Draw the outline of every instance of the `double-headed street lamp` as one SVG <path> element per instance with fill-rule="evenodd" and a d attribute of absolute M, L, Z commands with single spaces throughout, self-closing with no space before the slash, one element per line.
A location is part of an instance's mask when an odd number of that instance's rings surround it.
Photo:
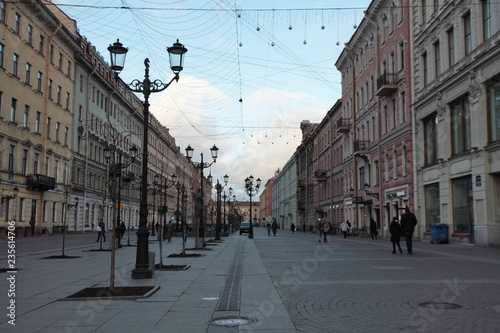
<path fill-rule="evenodd" d="M 253 229 L 252 210 L 252 196 L 255 196 L 259 191 L 259 189 L 261 184 L 261 180 L 259 177 L 256 181 L 256 185 L 254 187 L 254 178 L 251 174 L 251 176 L 246 178 L 245 181 L 245 188 L 246 192 L 249 196 L 250 200 L 250 220 L 249 233 L 248 238 L 253 238 Z"/>
<path fill-rule="evenodd" d="M 189 161 L 195 168 L 200 170 L 200 187 L 201 201 L 200 205 L 201 209 L 200 220 L 198 228 L 196 247 L 204 247 L 204 216 L 205 212 L 204 201 L 204 189 L 203 191 L 204 175 L 203 170 L 210 167 L 213 163 L 217 162 L 216 161 L 219 149 L 215 145 L 210 149 L 213 160 L 211 163 L 203 162 L 203 153 L 201 153 L 201 162 L 193 162 L 192 159 L 194 149 L 189 145 L 186 149 L 186 157 Z M 201 238 L 201 245 L 199 243 Z"/>
<path fill-rule="evenodd" d="M 221 219 L 221 194 L 223 190 L 227 185 L 229 178 L 230 177 L 226 174 L 224 177 L 224 185 L 220 184 L 218 179 L 215 188 L 217 192 L 217 212 L 216 231 L 216 235 L 215 240 L 220 240 Z"/>
<path fill-rule="evenodd" d="M 136 279 L 151 278 L 153 274 L 149 267 L 149 253 L 148 248 L 149 236 L 149 232 L 147 228 L 148 204 L 147 180 L 148 172 L 148 147 L 149 125 L 149 97 L 151 93 L 164 91 L 174 80 L 178 81 L 180 72 L 183 68 L 184 55 L 188 50 L 181 44 L 177 41 L 172 47 L 166 48 L 169 54 L 170 66 L 175 76 L 166 84 L 157 79 L 152 82 L 149 77 L 149 58 L 144 59 L 145 71 L 144 79 L 141 81 L 136 79 L 127 85 L 128 89 L 134 92 L 143 93 L 144 98 L 143 109 L 143 144 L 142 173 L 140 197 L 139 226 L 137 233 L 138 240 L 137 242 L 136 265 L 134 270 L 132 270 L 132 278 Z M 124 67 L 126 53 L 129 51 L 118 41 L 108 47 L 111 58 L 111 68 L 115 73 L 119 73 Z"/>

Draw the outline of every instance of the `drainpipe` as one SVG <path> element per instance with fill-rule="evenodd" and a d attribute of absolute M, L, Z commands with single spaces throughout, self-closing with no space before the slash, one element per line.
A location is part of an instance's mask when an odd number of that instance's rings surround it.
<path fill-rule="evenodd" d="M 63 24 L 59 22 L 59 25 L 52 34 L 48 37 L 47 49 L 45 57 L 46 60 L 45 65 L 45 72 L 47 76 L 47 85 L 45 91 L 46 91 L 43 108 L 43 114 L 44 124 L 42 124 L 43 128 L 44 128 L 43 143 L 44 150 L 42 151 L 40 164 L 42 165 L 41 172 L 45 171 L 45 174 L 47 174 L 48 170 L 44 170 L 45 166 L 46 153 L 47 141 L 47 123 L 49 102 L 48 85 L 48 79 L 50 71 L 50 46 L 53 38 L 59 31 L 62 28 Z M 44 204 L 45 190 L 40 195 L 40 207 L 38 214 L 38 219 L 39 223 L 38 228 L 38 233 L 42 233 L 43 219 L 45 209 Z"/>
<path fill-rule="evenodd" d="M 355 193 L 354 194 L 355 198 L 358 196 L 358 192 L 357 161 L 354 155 L 354 144 L 357 138 L 356 131 L 356 98 L 355 94 L 356 90 L 356 73 L 355 60 L 352 54 L 348 43 L 345 43 L 345 49 L 352 63 L 352 107 L 353 113 L 352 111 L 353 127 L 353 146 L 351 147 L 353 150 L 352 154 L 353 164 L 353 169 L 354 178 L 353 180 Z M 358 222 L 359 214 L 357 204 L 355 204 L 355 221 L 353 221 L 353 226 L 357 226 Z"/>
<path fill-rule="evenodd" d="M 382 158 L 381 152 L 382 153 L 380 142 L 381 134 L 381 126 L 380 105 L 380 97 L 377 96 L 376 100 L 377 104 L 376 108 L 378 115 L 377 120 L 378 137 L 377 144 L 377 148 L 379 161 L 379 165 L 378 172 L 376 176 L 378 179 L 378 190 L 379 200 L 380 208 L 379 206 L 380 217 L 381 227 L 384 232 L 383 236 L 385 237 L 385 234 L 389 226 L 385 224 L 386 220 L 384 218 L 385 212 L 382 208 L 383 195 L 382 184 L 382 170 L 381 166 Z M 379 57 L 379 39 L 378 32 L 379 28 L 378 23 L 370 18 L 368 11 L 364 11 L 364 18 L 375 26 L 375 57 L 376 65 L 375 80 L 378 80 L 380 70 L 379 69 L 380 64 Z"/>

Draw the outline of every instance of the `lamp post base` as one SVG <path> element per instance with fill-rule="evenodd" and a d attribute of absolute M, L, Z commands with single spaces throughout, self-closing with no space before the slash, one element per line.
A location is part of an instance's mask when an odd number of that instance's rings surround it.
<path fill-rule="evenodd" d="M 150 234 L 145 225 L 140 225 L 137 233 L 137 244 L 136 263 L 136 267 L 132 271 L 132 279 L 148 279 L 153 277 L 153 273 L 149 266 L 149 254 L 148 250 L 149 240 L 149 236 Z"/>

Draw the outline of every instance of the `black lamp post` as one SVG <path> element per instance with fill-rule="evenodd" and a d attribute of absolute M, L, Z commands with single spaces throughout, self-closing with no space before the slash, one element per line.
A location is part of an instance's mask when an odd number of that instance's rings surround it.
<path fill-rule="evenodd" d="M 201 206 L 200 222 L 198 228 L 197 239 L 196 246 L 198 247 L 198 243 L 201 238 L 202 241 L 201 246 L 204 246 L 204 214 L 205 210 L 204 203 L 204 189 L 203 191 L 204 175 L 203 170 L 210 167 L 213 163 L 217 162 L 216 161 L 219 149 L 215 145 L 210 149 L 213 160 L 211 163 L 205 162 L 203 160 L 203 153 L 201 153 L 201 162 L 193 162 L 192 159 L 194 149 L 189 145 L 186 149 L 186 157 L 195 168 L 200 170 L 200 187 L 201 201 L 200 208 Z"/>
<path fill-rule="evenodd" d="M 251 174 L 251 176 L 246 178 L 245 181 L 245 188 L 246 192 L 249 196 L 250 200 L 250 222 L 249 233 L 248 238 L 253 238 L 253 229 L 252 210 L 252 196 L 256 195 L 259 191 L 259 190 L 261 183 L 261 181 L 259 177 L 256 181 L 256 185 L 254 187 L 254 178 Z"/>
<path fill-rule="evenodd" d="M 144 122 L 143 126 L 142 175 L 140 196 L 139 227 L 137 233 L 138 238 L 135 269 L 132 270 L 132 278 L 137 279 L 152 278 L 152 272 L 149 268 L 149 253 L 148 248 L 149 232 L 147 228 L 148 204 L 147 182 L 148 170 L 148 153 L 149 119 L 149 97 L 151 93 L 164 91 L 174 80 L 178 81 L 180 72 L 183 68 L 184 56 L 188 50 L 181 44 L 177 41 L 172 47 L 166 48 L 169 54 L 170 66 L 175 76 L 166 84 L 157 79 L 152 82 L 149 78 L 149 59 L 144 59 L 145 73 L 143 81 L 135 79 L 128 85 L 128 89 L 134 92 L 143 93 L 144 98 L 143 109 L 143 114 Z M 118 41 L 108 47 L 111 58 L 111 68 L 115 73 L 119 73 L 124 67 L 126 54 L 128 50 Z"/>
<path fill-rule="evenodd" d="M 117 155 L 113 154 L 113 161 L 111 161 L 111 153 L 112 149 L 108 147 L 104 148 L 104 156 L 111 169 L 110 171 L 110 175 L 115 182 L 113 197 L 113 201 L 115 210 L 116 222 L 113 227 L 114 232 L 114 236 L 112 237 L 113 243 L 118 235 L 118 247 L 121 248 L 121 234 L 116 234 L 116 232 L 120 232 L 121 228 L 121 200 L 122 180 L 123 176 L 122 171 L 130 166 L 135 160 L 137 156 L 138 149 L 134 145 L 130 149 L 130 159 L 127 163 L 123 164 L 123 158 L 122 153 L 118 152 L 118 161 L 116 161 L 116 156 Z M 116 177 L 118 177 L 118 182 L 116 185 Z M 117 151 L 114 149 L 114 153 Z M 114 248 L 114 242 L 113 245 Z"/>
<path fill-rule="evenodd" d="M 221 195 L 224 188 L 227 184 L 230 177 L 226 174 L 224 177 L 224 185 L 221 185 L 217 179 L 216 189 L 217 193 L 217 214 L 216 229 L 216 233 L 215 240 L 220 240 L 220 232 L 222 223 L 221 218 Z"/>

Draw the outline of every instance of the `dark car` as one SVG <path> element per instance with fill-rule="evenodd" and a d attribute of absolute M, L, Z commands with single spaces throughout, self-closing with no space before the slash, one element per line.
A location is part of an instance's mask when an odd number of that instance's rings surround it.
<path fill-rule="evenodd" d="M 240 236 L 243 233 L 249 233 L 250 226 L 250 222 L 241 222 L 240 225 Z"/>

